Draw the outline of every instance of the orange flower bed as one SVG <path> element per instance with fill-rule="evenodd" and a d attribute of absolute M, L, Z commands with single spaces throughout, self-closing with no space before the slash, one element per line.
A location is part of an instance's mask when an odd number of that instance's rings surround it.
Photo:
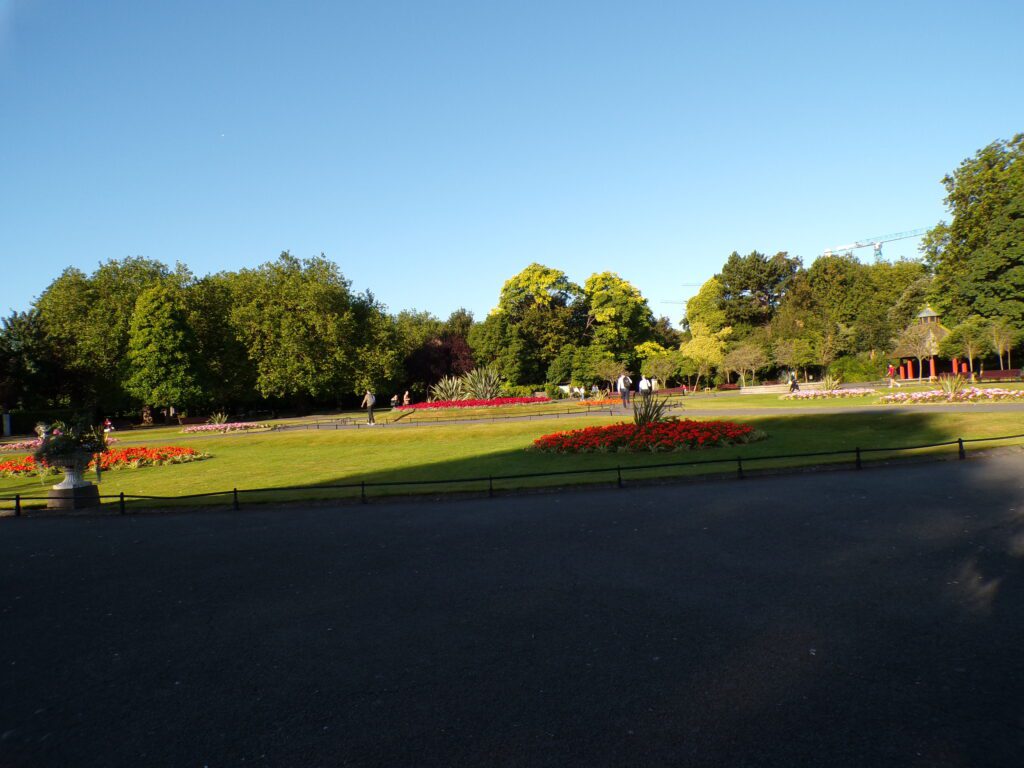
<path fill-rule="evenodd" d="M 677 451 L 752 442 L 764 438 L 765 434 L 748 425 L 722 421 L 673 420 L 648 424 L 642 427 L 631 423 L 624 423 L 586 428 L 542 436 L 534 441 L 533 447 L 541 452 L 578 453 L 618 451 L 631 452 L 646 450 L 653 452 Z"/>
<path fill-rule="evenodd" d="M 101 455 L 101 470 L 109 470 L 191 462 L 209 458 L 209 454 L 201 453 L 190 447 L 164 446 L 155 448 L 139 447 L 132 447 L 108 450 Z M 12 476 L 38 473 L 41 469 L 44 473 L 58 471 L 44 462 L 37 462 L 31 455 L 26 457 L 0 462 L 0 476 Z M 95 460 L 89 462 L 88 469 L 95 469 Z"/>

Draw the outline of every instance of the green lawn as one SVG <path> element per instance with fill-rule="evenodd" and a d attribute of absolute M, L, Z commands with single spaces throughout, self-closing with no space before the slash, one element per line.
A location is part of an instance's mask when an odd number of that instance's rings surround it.
<path fill-rule="evenodd" d="M 375 429 L 268 432 L 214 437 L 184 436 L 176 427 L 143 433 L 144 445 L 189 445 L 213 455 L 211 459 L 197 463 L 107 472 L 102 479 L 101 494 L 148 494 L 173 496 L 219 490 L 283 487 L 293 489 L 284 494 L 243 495 L 242 502 L 342 496 L 359 492 L 301 490 L 297 487 L 364 481 L 368 483 L 417 480 L 448 481 L 452 479 L 600 468 L 611 471 L 597 474 L 495 481 L 494 488 L 614 481 L 616 466 L 627 468 L 623 479 L 735 470 L 735 464 L 633 471 L 627 469 L 655 464 L 741 456 L 748 460 L 747 469 L 836 461 L 852 463 L 852 456 L 751 462 L 757 456 L 884 446 L 903 446 L 957 439 L 1024 433 L 1024 412 L 982 413 L 965 408 L 961 413 L 918 412 L 815 414 L 790 412 L 738 419 L 768 432 L 768 440 L 746 446 L 668 454 L 627 454 L 549 455 L 525 450 L 536 437 L 550 432 L 622 420 L 609 417 L 424 426 L 419 428 L 383 427 Z M 0 495 L 42 495 L 59 478 L 0 478 Z M 486 490 L 486 481 L 475 484 L 370 488 L 371 495 L 436 490 Z M 864 454 L 865 461 L 888 457 L 884 454 Z M 141 434 L 122 433 L 126 445 Z M 941 453 L 955 457 L 955 448 L 942 448 Z M 227 503 L 222 496 L 211 503 Z"/>

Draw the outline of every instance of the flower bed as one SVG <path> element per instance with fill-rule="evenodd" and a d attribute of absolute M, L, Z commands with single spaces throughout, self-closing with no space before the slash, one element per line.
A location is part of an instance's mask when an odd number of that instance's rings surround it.
<path fill-rule="evenodd" d="M 603 398 L 599 399 L 589 399 L 572 401 L 574 404 L 582 406 L 614 406 L 621 405 L 621 398 Z"/>
<path fill-rule="evenodd" d="M 988 388 L 984 389 L 971 387 L 954 394 L 949 394 L 941 390 L 931 390 L 919 392 L 897 393 L 884 396 L 878 401 L 882 404 L 913 404 L 948 403 L 1005 402 L 1024 402 L 1024 389 L 1013 390 L 1002 388 Z"/>
<path fill-rule="evenodd" d="M 41 444 L 41 439 L 36 439 L 32 440 L 0 444 L 0 453 L 19 453 L 34 452 Z M 105 441 L 108 446 L 117 442 L 117 439 L 108 436 Z"/>
<path fill-rule="evenodd" d="M 109 450 L 101 454 L 101 470 L 108 470 L 185 463 L 197 461 L 209 458 L 209 454 L 201 453 L 192 448 L 172 446 L 164 446 L 155 448 L 135 447 Z M 40 473 L 60 473 L 57 468 L 51 467 L 44 462 L 37 462 L 32 456 L 0 462 L 0 477 L 5 477 Z M 89 469 L 95 469 L 95 460 L 88 464 Z"/>
<path fill-rule="evenodd" d="M 652 423 L 641 427 L 631 423 L 624 423 L 586 428 L 542 436 L 534 441 L 533 448 L 543 452 L 566 453 L 581 453 L 617 451 L 630 452 L 645 450 L 656 452 L 679 451 L 753 442 L 767 437 L 764 433 L 750 426 L 723 421 L 672 420 Z"/>
<path fill-rule="evenodd" d="M 224 433 L 273 429 L 272 425 L 254 422 L 235 422 L 231 423 L 211 424 L 203 424 L 187 426 L 181 431 L 184 433 Z"/>
<path fill-rule="evenodd" d="M 547 403 L 552 401 L 547 397 L 509 397 L 505 398 L 452 400 L 426 402 L 396 406 L 396 410 L 412 410 L 458 408 L 493 407 L 512 405 Z"/>
<path fill-rule="evenodd" d="M 847 388 L 845 389 L 820 390 L 800 391 L 780 396 L 781 400 L 809 400 L 832 399 L 863 397 L 875 394 L 876 390 L 872 388 Z"/>

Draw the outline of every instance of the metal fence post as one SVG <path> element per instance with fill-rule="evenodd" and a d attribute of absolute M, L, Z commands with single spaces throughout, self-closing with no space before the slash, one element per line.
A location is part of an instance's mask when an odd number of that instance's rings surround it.
<path fill-rule="evenodd" d="M 489 476 L 488 481 L 489 481 L 488 492 L 488 497 L 491 498 L 493 497 L 493 477 Z"/>
<path fill-rule="evenodd" d="M 365 481 L 361 481 L 360 488 L 361 486 L 361 503 L 366 504 L 367 500 L 365 486 Z"/>
<path fill-rule="evenodd" d="M 623 484 L 621 470 L 621 466 L 617 466 L 617 485 L 619 488 L 623 488 Z"/>
<path fill-rule="evenodd" d="M 126 514 L 125 496 L 123 491 L 119 493 L 119 511 L 121 515 Z"/>
<path fill-rule="evenodd" d="M 233 509 L 237 511 L 240 507 L 239 503 L 238 490 L 237 488 L 233 488 Z"/>
<path fill-rule="evenodd" d="M 15 501 L 14 512 L 16 517 L 21 516 L 21 505 L 20 494 L 15 494 Z"/>
<path fill-rule="evenodd" d="M 744 474 L 742 465 L 742 461 L 741 457 L 737 457 L 737 479 L 744 479 Z"/>
<path fill-rule="evenodd" d="M 856 469 L 860 470 L 862 469 L 861 450 L 858 446 L 856 449 L 856 464 L 855 462 Z"/>
<path fill-rule="evenodd" d="M 963 461 L 966 457 L 964 446 L 962 438 L 958 438 L 958 458 Z"/>

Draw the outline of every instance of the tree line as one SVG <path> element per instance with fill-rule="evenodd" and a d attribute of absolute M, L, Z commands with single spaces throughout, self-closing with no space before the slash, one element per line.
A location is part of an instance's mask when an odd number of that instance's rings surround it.
<path fill-rule="evenodd" d="M 146 405 L 192 410 L 304 409 L 348 404 L 367 387 L 381 393 L 410 390 L 420 400 L 438 380 L 486 367 L 501 377 L 509 394 L 523 394 L 559 384 L 610 383 L 622 370 L 654 376 L 664 383 L 714 384 L 777 375 L 782 369 L 835 373 L 849 380 L 878 377 L 890 358 L 929 352 L 915 336 L 915 316 L 927 304 L 936 309 L 949 329 L 941 353 L 1009 367 L 1024 326 L 1024 134 L 983 148 L 943 179 L 951 220 L 934 226 L 922 243 L 922 258 L 863 263 L 849 253 L 819 257 L 808 266 L 787 253 L 733 253 L 687 304 L 680 330 L 654 313 L 637 287 L 613 272 L 595 273 L 579 285 L 558 269 L 534 263 L 504 282 L 493 310 L 481 321 L 462 308 L 443 319 L 413 309 L 391 314 L 369 291 L 356 292 L 336 264 L 323 256 L 301 260 L 287 252 L 258 267 L 197 277 L 188 269 L 139 257 L 103 262 L 91 275 L 70 267 L 54 280 L 26 312 L 15 312 L 0 323 L 0 407 L 7 409 L 85 408 L 123 414 Z"/>

